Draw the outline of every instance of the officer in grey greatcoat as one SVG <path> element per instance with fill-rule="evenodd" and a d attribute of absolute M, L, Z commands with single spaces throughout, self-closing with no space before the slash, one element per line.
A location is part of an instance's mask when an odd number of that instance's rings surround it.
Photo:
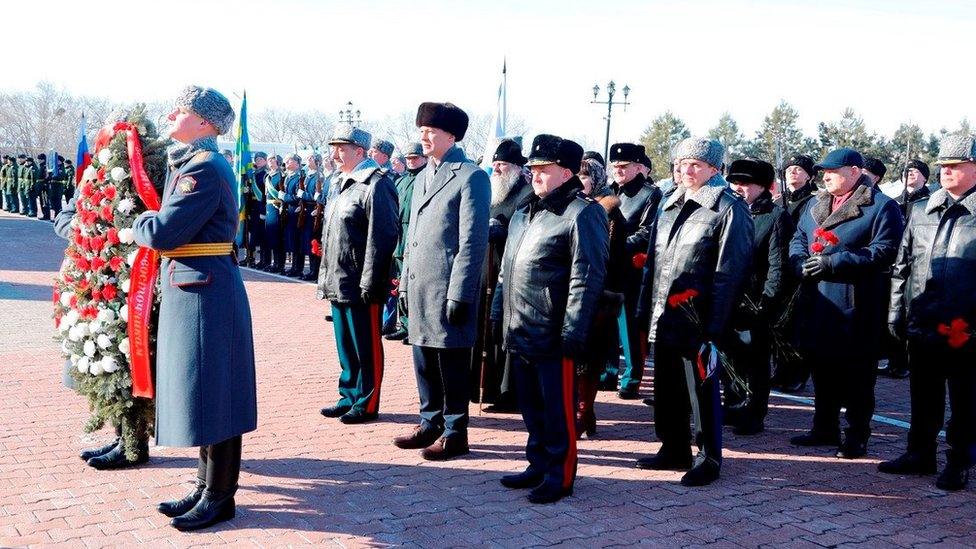
<path fill-rule="evenodd" d="M 417 176 L 412 203 L 411 219 L 399 291 L 409 318 L 408 339 L 412 345 L 420 399 L 421 422 L 410 435 L 397 437 L 394 442 L 400 448 L 424 448 L 423 457 L 430 460 L 442 460 L 469 453 L 467 439 L 470 355 L 475 341 L 480 284 L 487 250 L 490 186 L 487 173 L 469 160 L 455 143 L 463 138 L 468 126 L 468 115 L 452 103 L 421 103 L 416 119 L 423 151 L 428 157 L 428 166 Z"/>
<path fill-rule="evenodd" d="M 257 419 L 255 369 L 250 306 L 232 247 L 238 230 L 237 179 L 227 161 L 217 152 L 216 136 L 228 132 L 236 117 L 227 99 L 214 89 L 190 85 L 179 96 L 170 115 L 170 137 L 179 143 L 169 151 L 170 174 L 159 211 L 146 211 L 134 220 L 133 231 L 137 244 L 161 251 L 161 302 L 158 321 L 156 369 L 156 435 L 159 446 L 200 446 L 195 490 L 181 500 L 160 503 L 159 511 L 173 518 L 171 525 L 180 530 L 197 530 L 234 517 L 235 497 L 240 467 L 242 434 L 256 429 Z"/>

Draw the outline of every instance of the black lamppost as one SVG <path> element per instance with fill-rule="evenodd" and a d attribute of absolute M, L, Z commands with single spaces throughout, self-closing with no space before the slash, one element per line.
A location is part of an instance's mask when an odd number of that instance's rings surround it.
<path fill-rule="evenodd" d="M 607 85 L 606 89 L 608 98 L 606 101 L 598 101 L 597 99 L 601 88 L 595 84 L 592 89 L 594 98 L 591 104 L 607 104 L 608 110 L 605 119 L 607 123 L 606 128 L 605 146 L 604 159 L 608 158 L 610 128 L 612 109 L 613 105 L 623 105 L 625 111 L 628 104 L 627 98 L 630 92 L 629 86 L 625 85 L 622 89 L 624 100 L 615 102 L 613 99 L 616 92 L 616 87 L 615 82 L 611 80 Z"/>
<path fill-rule="evenodd" d="M 348 101 L 345 109 L 339 109 L 339 122 L 343 122 L 352 125 L 359 125 L 361 122 L 361 111 L 357 109 L 355 110 L 352 102 Z"/>

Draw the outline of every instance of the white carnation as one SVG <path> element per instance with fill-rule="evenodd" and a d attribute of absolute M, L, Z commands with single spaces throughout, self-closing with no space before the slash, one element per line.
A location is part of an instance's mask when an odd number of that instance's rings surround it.
<path fill-rule="evenodd" d="M 135 249 L 129 253 L 126 257 L 126 262 L 130 267 L 134 265 L 134 262 L 136 258 L 137 252 L 138 254 L 138 249 Z"/>
<path fill-rule="evenodd" d="M 96 352 L 96 345 L 95 341 L 91 339 L 87 339 L 84 343 L 83 347 L 85 355 L 89 357 L 93 357 Z"/>
<path fill-rule="evenodd" d="M 70 305 L 71 298 L 73 294 L 70 292 L 65 292 L 60 295 L 59 301 L 61 305 L 65 307 L 69 307 Z"/>
<path fill-rule="evenodd" d="M 70 341 L 75 342 L 79 341 L 82 337 L 82 336 L 77 326 L 71 326 L 68 331 L 68 336 L 67 336 Z"/>
<path fill-rule="evenodd" d="M 62 323 L 66 324 L 70 327 L 75 325 L 81 316 L 77 310 L 71 309 L 73 310 L 68 311 L 64 317 Z"/>
<path fill-rule="evenodd" d="M 104 166 L 110 161 L 113 155 L 109 148 L 104 148 L 99 151 L 97 156 L 99 163 Z"/>
<path fill-rule="evenodd" d="M 79 358 L 76 364 L 77 369 L 81 373 L 88 373 L 90 359 L 86 355 Z"/>
<path fill-rule="evenodd" d="M 71 355 L 70 350 L 69 341 L 65 339 L 66 340 L 62 340 L 61 349 L 63 354 L 67 355 Z"/>
<path fill-rule="evenodd" d="M 135 202 L 129 198 L 121 199 L 116 207 L 117 210 L 126 215 L 131 213 L 135 207 Z M 125 241 L 121 236 L 121 230 L 120 233 L 120 240 Z M 125 230 L 129 230 L 131 233 L 131 229 L 122 229 Z"/>
<path fill-rule="evenodd" d="M 130 291 L 130 281 L 131 280 L 127 279 L 120 284 L 120 288 L 123 293 L 128 294 Z"/>
<path fill-rule="evenodd" d="M 88 325 L 88 333 L 92 335 L 99 334 L 102 330 L 103 326 L 103 322 L 97 318 L 91 321 Z"/>
<path fill-rule="evenodd" d="M 97 172 L 94 166 L 90 165 L 86 167 L 82 175 L 82 179 L 86 181 L 90 181 L 95 180 L 97 176 Z"/>
<path fill-rule="evenodd" d="M 124 354 L 128 355 L 129 353 L 129 338 L 125 338 L 119 343 L 118 347 L 120 351 Z"/>
<path fill-rule="evenodd" d="M 117 182 L 122 182 L 128 175 L 125 169 L 117 166 L 111 169 L 110 174 L 111 178 Z"/>
<path fill-rule="evenodd" d="M 127 305 L 124 305 L 120 308 L 119 313 L 119 317 L 120 317 L 122 321 L 127 322 L 128 320 L 128 309 Z"/>
<path fill-rule="evenodd" d="M 118 231 L 118 237 L 121 243 L 126 244 L 130 244 L 134 242 L 134 234 L 132 228 L 124 228 Z"/>
<path fill-rule="evenodd" d="M 95 360 L 89 362 L 89 373 L 93 375 L 101 375 L 103 372 L 101 361 L 93 361 Z"/>
<path fill-rule="evenodd" d="M 82 337 L 87 336 L 90 334 L 89 324 L 81 322 L 76 325 L 79 333 Z"/>
<path fill-rule="evenodd" d="M 80 355 L 76 354 L 71 354 L 70 359 L 71 364 L 75 366 L 77 366 L 78 362 L 80 361 L 82 357 Z"/>
<path fill-rule="evenodd" d="M 100 366 L 104 372 L 109 373 L 115 372 L 119 369 L 119 365 L 114 358 L 110 356 L 106 356 L 100 360 Z"/>
<path fill-rule="evenodd" d="M 107 334 L 101 334 L 97 337 L 96 341 L 99 347 L 103 349 L 109 349 L 112 345 L 112 340 Z"/>
<path fill-rule="evenodd" d="M 62 321 L 59 323 L 57 328 L 59 332 L 63 334 L 69 331 L 71 327 L 66 323 L 64 322 L 62 317 Z"/>
<path fill-rule="evenodd" d="M 98 313 L 97 318 L 104 323 L 108 323 L 114 321 L 116 317 L 115 312 L 110 309 L 101 309 Z"/>

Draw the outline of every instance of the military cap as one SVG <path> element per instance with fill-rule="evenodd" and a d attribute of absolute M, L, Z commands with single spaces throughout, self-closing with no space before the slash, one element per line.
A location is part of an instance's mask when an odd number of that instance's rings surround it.
<path fill-rule="evenodd" d="M 555 164 L 570 170 L 575 174 L 579 172 L 584 151 L 581 146 L 570 140 L 547 134 L 540 134 L 533 140 L 531 152 L 526 165 L 533 166 Z"/>
<path fill-rule="evenodd" d="M 640 163 L 644 166 L 649 170 L 653 170 L 653 164 L 651 160 L 647 154 L 645 153 L 641 155 Z"/>
<path fill-rule="evenodd" d="M 347 144 L 352 144 L 360 147 L 364 149 L 369 149 L 372 137 L 370 133 L 366 131 L 348 124 L 341 124 L 336 127 L 328 144 L 330 145 Z"/>
<path fill-rule="evenodd" d="M 66 164 L 73 164 L 72 160 L 70 159 L 66 159 L 64 160 Z"/>
<path fill-rule="evenodd" d="M 928 179 L 930 175 L 930 170 L 927 164 L 917 159 L 910 161 L 907 166 L 903 175 L 907 175 L 907 171 L 913 168 L 918 170 L 920 172 L 924 179 Z"/>
<path fill-rule="evenodd" d="M 970 162 L 976 162 L 976 137 L 969 135 L 951 135 L 944 137 L 940 145 L 938 159 L 935 164 L 942 166 Z"/>
<path fill-rule="evenodd" d="M 22 153 L 21 153 L 16 157 L 19 159 L 25 159 L 27 158 L 26 154 Z"/>
<path fill-rule="evenodd" d="M 608 160 L 610 164 L 639 163 L 645 152 L 644 146 L 632 143 L 615 143 L 610 147 Z"/>
<path fill-rule="evenodd" d="M 724 146 L 717 140 L 704 137 L 689 137 L 679 142 L 676 148 L 674 149 L 673 160 L 677 162 L 686 159 L 694 159 L 702 161 L 717 169 L 722 167 L 724 159 Z"/>
<path fill-rule="evenodd" d="M 469 117 L 462 109 L 451 103 L 424 102 L 419 106 L 416 118 L 416 127 L 426 126 L 441 129 L 454 135 L 457 141 L 462 141 L 469 124 Z"/>
<path fill-rule="evenodd" d="M 229 149 L 225 149 L 221 151 L 221 153 L 222 155 L 227 156 L 227 155 L 234 156 L 234 152 Z"/>
<path fill-rule="evenodd" d="M 225 134 L 230 130 L 235 118 L 235 114 L 227 98 L 215 89 L 192 85 L 186 87 L 177 98 L 176 105 L 190 110 L 214 126 L 220 134 Z"/>
<path fill-rule="evenodd" d="M 47 158 L 45 153 L 41 153 L 37 155 L 38 160 L 39 159 L 45 159 Z"/>
<path fill-rule="evenodd" d="M 404 156 L 409 158 L 410 157 L 420 157 L 424 156 L 422 146 L 419 142 L 412 142 L 407 145 L 404 151 Z"/>
<path fill-rule="evenodd" d="M 591 159 L 595 160 L 601 164 L 601 166 L 605 166 L 606 164 L 605 160 L 602 154 L 596 151 L 586 151 L 583 156 L 583 160 L 587 160 Z"/>
<path fill-rule="evenodd" d="M 725 179 L 731 183 L 736 182 L 757 184 L 768 190 L 772 185 L 775 178 L 775 169 L 771 164 L 762 160 L 747 158 L 733 161 L 730 165 L 729 172 Z"/>
<path fill-rule="evenodd" d="M 372 140 L 370 148 L 375 149 L 384 154 L 388 156 L 392 156 L 395 147 L 392 143 L 386 140 L 376 138 Z"/>
<path fill-rule="evenodd" d="M 258 151 L 253 153 L 253 159 L 262 158 L 266 160 L 268 159 L 268 154 L 262 151 Z"/>
<path fill-rule="evenodd" d="M 784 163 L 783 168 L 784 170 L 794 165 L 799 167 L 805 171 L 807 175 L 812 177 L 816 173 L 815 163 L 811 157 L 806 155 L 798 154 L 791 157 Z"/>
<path fill-rule="evenodd" d="M 851 166 L 863 168 L 865 164 L 863 156 L 858 152 L 849 148 L 841 148 L 829 152 L 818 164 L 814 166 L 815 170 L 830 169 L 837 169 L 842 167 Z"/>
<path fill-rule="evenodd" d="M 881 160 L 873 157 L 865 157 L 863 168 L 880 178 L 883 178 L 887 171 L 887 169 Z"/>
<path fill-rule="evenodd" d="M 524 166 L 528 160 L 522 155 L 521 145 L 512 139 L 503 139 L 497 147 L 492 158 L 492 162 L 499 161 L 514 164 L 520 166 Z"/>

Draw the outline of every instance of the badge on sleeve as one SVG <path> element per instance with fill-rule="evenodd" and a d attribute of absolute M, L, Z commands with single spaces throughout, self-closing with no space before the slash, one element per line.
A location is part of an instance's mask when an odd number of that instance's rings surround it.
<path fill-rule="evenodd" d="M 196 185 L 196 182 L 194 178 L 190 176 L 184 176 L 179 179 L 177 184 L 179 189 L 182 194 L 187 194 L 193 191 Z"/>

